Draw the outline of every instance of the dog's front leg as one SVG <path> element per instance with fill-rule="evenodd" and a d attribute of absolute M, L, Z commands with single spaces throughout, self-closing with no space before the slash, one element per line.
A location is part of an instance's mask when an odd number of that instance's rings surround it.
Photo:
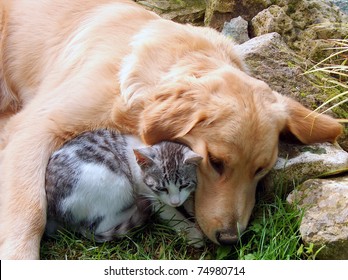
<path fill-rule="evenodd" d="M 4 148 L 1 152 L 0 171 L 1 169 L 0 185 L 1 189 L 0 204 L 0 259 L 39 259 L 40 240 L 45 226 L 46 216 L 46 201 L 44 183 L 46 166 L 48 158 L 53 146 L 54 137 L 48 128 L 50 123 L 45 120 L 35 119 L 31 118 L 26 121 L 22 121 L 26 114 L 21 114 L 17 116 L 21 119 L 21 125 L 10 135 Z"/>
<path fill-rule="evenodd" d="M 46 100 L 45 96 L 32 101 L 29 106 L 12 118 L 7 124 L 5 129 L 7 134 L 4 138 L 3 149 L 0 153 L 0 168 L 1 172 L 0 181 L 1 194 L 0 199 L 0 259 L 39 259 L 40 240 L 44 230 L 46 218 L 45 172 L 50 153 L 65 141 L 83 131 L 99 127 L 109 127 L 112 103 L 115 99 L 111 100 L 108 94 L 95 94 L 88 98 L 79 98 L 77 94 L 87 93 L 87 89 L 74 89 L 75 97 L 79 102 L 74 101 L 72 97 L 62 95 L 69 90 L 61 90 Z M 93 87 L 89 86 L 89 93 L 104 92 L 98 89 L 93 92 Z"/>

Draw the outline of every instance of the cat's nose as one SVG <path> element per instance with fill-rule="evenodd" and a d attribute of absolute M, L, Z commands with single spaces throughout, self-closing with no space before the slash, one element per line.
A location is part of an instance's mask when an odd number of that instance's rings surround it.
<path fill-rule="evenodd" d="M 171 202 L 171 206 L 176 207 L 180 206 L 181 205 L 179 201 L 177 202 Z"/>
<path fill-rule="evenodd" d="M 180 205 L 180 198 L 178 197 L 172 197 L 170 200 L 171 205 L 174 207 L 176 207 Z"/>

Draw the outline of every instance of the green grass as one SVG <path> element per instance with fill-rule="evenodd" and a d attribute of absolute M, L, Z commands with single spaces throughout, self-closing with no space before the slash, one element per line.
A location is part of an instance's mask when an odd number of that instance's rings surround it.
<path fill-rule="evenodd" d="M 276 196 L 276 200 L 273 204 L 267 203 L 261 203 L 256 212 L 256 217 L 242 237 L 239 248 L 237 249 L 238 259 L 272 260 L 277 259 L 282 260 L 299 259 L 303 256 L 297 254 L 301 244 L 301 240 L 299 230 L 300 223 L 302 216 L 300 210 L 293 209 L 280 198 Z"/>
<path fill-rule="evenodd" d="M 175 233 L 158 219 L 156 214 L 153 218 L 153 222 L 135 230 L 127 236 L 119 240 L 100 244 L 88 240 L 79 235 L 68 232 L 61 232 L 56 239 L 45 237 L 42 242 L 41 259 L 73 259 L 96 260 L 136 260 L 163 259 L 167 260 L 212 259 L 218 260 L 225 259 L 239 259 L 246 260 L 251 259 L 264 260 L 315 259 L 315 252 L 311 246 L 304 246 L 301 242 L 299 226 L 302 214 L 299 210 L 292 208 L 280 197 L 276 197 L 272 203 L 260 202 L 256 205 L 253 217 L 247 231 L 243 233 L 239 243 L 234 246 L 218 246 L 208 241 L 203 248 L 197 249 L 186 244 L 185 237 Z"/>
<path fill-rule="evenodd" d="M 75 259 L 94 260 L 113 259 L 134 260 L 163 259 L 167 260 L 172 259 L 184 260 L 189 259 L 208 259 L 213 257 L 209 251 L 210 246 L 200 249 L 196 249 L 190 246 L 186 245 L 185 237 L 175 233 L 167 226 L 158 220 L 155 214 L 152 222 L 142 227 L 136 229 L 126 236 L 121 239 L 110 242 L 102 243 L 98 243 L 88 240 L 81 236 L 68 231 L 60 232 L 56 238 L 52 238 L 44 237 L 41 247 L 41 259 Z"/>

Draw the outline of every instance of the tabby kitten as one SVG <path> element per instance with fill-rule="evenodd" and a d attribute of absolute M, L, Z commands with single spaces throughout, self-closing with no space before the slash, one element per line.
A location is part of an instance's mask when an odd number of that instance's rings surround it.
<path fill-rule="evenodd" d="M 109 241 L 126 233 L 132 228 L 144 224 L 154 209 L 161 208 L 160 217 L 169 221 L 176 231 L 186 231 L 190 243 L 202 240 L 202 233 L 178 211 L 174 207 L 181 206 L 195 189 L 197 183 L 196 168 L 203 158 L 182 144 L 167 142 L 162 142 L 147 148 L 138 138 L 128 135 L 122 135 L 106 129 L 83 133 L 65 144 L 50 157 L 46 172 L 46 189 L 48 205 L 46 231 L 50 236 L 60 227 L 67 227 L 99 242 Z"/>

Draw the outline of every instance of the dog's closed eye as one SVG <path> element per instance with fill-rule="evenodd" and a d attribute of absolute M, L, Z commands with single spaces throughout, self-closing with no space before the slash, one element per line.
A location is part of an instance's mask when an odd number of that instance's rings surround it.
<path fill-rule="evenodd" d="M 224 165 L 223 161 L 218 159 L 214 157 L 209 153 L 209 160 L 211 165 L 214 169 L 215 171 L 221 175 L 223 174 L 224 170 Z"/>
<path fill-rule="evenodd" d="M 255 171 L 255 175 L 259 174 L 260 173 L 265 169 L 261 167 L 260 167 Z"/>

